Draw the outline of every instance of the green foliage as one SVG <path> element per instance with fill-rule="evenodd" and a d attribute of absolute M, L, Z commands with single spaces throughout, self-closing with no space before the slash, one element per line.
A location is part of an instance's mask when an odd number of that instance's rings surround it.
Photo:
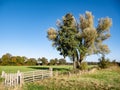
<path fill-rule="evenodd" d="M 87 70 L 88 69 L 88 65 L 87 62 L 82 62 L 80 66 L 80 69 L 83 70 Z"/>
<path fill-rule="evenodd" d="M 37 63 L 36 59 L 35 58 L 31 58 L 29 59 L 24 63 L 27 65 L 36 65 Z"/>
<path fill-rule="evenodd" d="M 105 58 L 104 54 L 99 60 L 98 66 L 103 69 L 106 68 L 108 68 L 110 66 L 110 62 L 109 59 L 105 59 Z"/>
<path fill-rule="evenodd" d="M 56 57 L 55 59 L 51 59 L 50 61 L 50 65 L 57 65 L 58 63 L 58 59 Z"/>
<path fill-rule="evenodd" d="M 114 60 L 110 63 L 113 64 L 111 65 L 118 66 L 118 62 L 117 64 L 116 60 Z"/>
<path fill-rule="evenodd" d="M 18 65 L 24 65 L 25 59 L 25 57 L 17 56 L 16 57 L 17 62 L 16 60 L 17 64 Z"/>
<path fill-rule="evenodd" d="M 12 62 L 10 61 L 11 57 L 11 54 L 7 53 L 6 54 L 2 56 L 1 61 L 2 61 L 2 65 L 7 65 Z"/>
<path fill-rule="evenodd" d="M 64 59 L 59 59 L 59 64 L 61 65 L 65 65 L 66 64 L 66 60 Z"/>
<path fill-rule="evenodd" d="M 36 65 L 37 63 L 36 59 L 32 58 L 28 59 L 24 56 L 12 56 L 11 54 L 7 53 L 3 55 L 0 59 L 0 65 L 8 66 L 6 65 L 15 66 L 28 65 Z"/>
<path fill-rule="evenodd" d="M 40 58 L 39 57 L 38 61 L 42 62 L 42 65 L 47 65 L 48 64 L 48 60 L 44 57 Z"/>

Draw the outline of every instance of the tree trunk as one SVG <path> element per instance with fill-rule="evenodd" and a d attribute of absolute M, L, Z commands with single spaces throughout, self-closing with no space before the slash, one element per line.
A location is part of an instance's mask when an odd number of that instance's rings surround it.
<path fill-rule="evenodd" d="M 80 67 L 79 59 L 79 55 L 76 49 L 76 58 L 77 56 L 76 68 L 79 69 Z"/>
<path fill-rule="evenodd" d="M 73 68 L 75 71 L 76 67 L 75 57 L 73 53 Z"/>
<path fill-rule="evenodd" d="M 79 63 L 81 64 L 83 60 L 84 56 L 83 54 L 80 54 L 80 58 Z"/>
<path fill-rule="evenodd" d="M 77 62 L 76 68 L 79 69 L 80 67 L 80 63 L 78 59 Z"/>
<path fill-rule="evenodd" d="M 77 59 L 77 68 L 80 69 L 81 69 L 81 64 L 84 58 L 84 55 L 82 54 L 80 54 L 80 57 L 78 61 Z"/>

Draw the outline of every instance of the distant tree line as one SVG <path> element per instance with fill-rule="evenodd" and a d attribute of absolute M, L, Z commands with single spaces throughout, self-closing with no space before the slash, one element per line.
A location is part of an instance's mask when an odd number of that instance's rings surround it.
<path fill-rule="evenodd" d="M 58 59 L 57 58 L 48 60 L 48 59 L 44 57 L 36 59 L 37 58 L 28 58 L 24 56 L 13 56 L 9 53 L 7 53 L 3 55 L 2 56 L 0 59 L 0 65 L 7 66 L 7 65 L 12 66 L 20 66 L 27 65 L 25 66 L 29 65 L 27 66 L 38 65 L 71 65 L 74 64 L 70 62 L 66 62 L 66 60 L 64 58 Z M 115 61 L 117 60 L 112 60 L 112 61 L 109 59 L 104 57 L 106 56 L 102 56 L 99 60 L 99 62 L 87 62 L 88 65 L 97 65 L 102 68 L 106 68 L 112 65 L 119 65 L 120 67 L 120 62 Z"/>
<path fill-rule="evenodd" d="M 63 65 L 67 64 L 66 60 L 61 58 L 62 59 L 56 59 L 58 58 L 53 59 L 52 58 L 49 62 L 48 59 L 44 57 L 36 59 L 34 58 L 28 58 L 24 56 L 13 56 L 9 53 L 7 53 L 3 55 L 0 59 L 0 65 L 5 65 L 3 66 L 8 65 L 15 66 L 30 65 Z"/>

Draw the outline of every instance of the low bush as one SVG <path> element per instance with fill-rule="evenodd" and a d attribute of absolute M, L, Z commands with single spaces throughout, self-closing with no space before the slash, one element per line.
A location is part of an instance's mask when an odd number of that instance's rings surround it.
<path fill-rule="evenodd" d="M 106 59 L 104 55 L 99 59 L 99 61 L 98 66 L 103 69 L 106 68 L 110 67 L 110 63 L 109 59 Z"/>
<path fill-rule="evenodd" d="M 84 70 L 88 69 L 88 65 L 87 62 L 82 62 L 80 66 L 80 70 Z"/>

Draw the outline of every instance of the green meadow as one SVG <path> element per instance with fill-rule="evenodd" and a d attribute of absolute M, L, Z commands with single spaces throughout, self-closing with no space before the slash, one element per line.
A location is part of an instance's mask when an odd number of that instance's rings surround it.
<path fill-rule="evenodd" d="M 53 67 L 53 71 L 67 71 L 71 69 L 72 69 L 72 65 L 57 65 L 59 66 L 55 65 L 57 66 L 53 65 L 55 66 L 0 66 L 0 75 L 2 71 L 5 71 L 7 73 L 15 73 L 19 70 L 21 72 L 31 71 L 35 70 L 48 69 L 51 67 L 52 69 Z"/>
<path fill-rule="evenodd" d="M 72 72 L 71 76 L 67 76 L 69 75 L 64 73 L 62 74 L 57 75 L 59 76 L 54 76 L 51 78 L 45 79 L 35 82 L 31 83 L 27 83 L 23 85 L 20 89 L 21 90 L 119 90 L 120 88 L 120 67 L 115 66 L 114 68 L 114 66 L 106 69 L 102 69 L 96 70 L 96 71 L 92 73 L 88 73 L 79 75 L 80 74 L 73 74 Z M 61 65 L 59 66 L 0 66 L 0 73 L 3 70 L 8 73 L 14 73 L 18 71 L 16 70 L 20 70 L 22 72 L 30 71 L 34 70 L 49 69 L 49 67 L 52 67 L 55 74 L 56 71 L 63 73 L 61 72 L 67 72 L 72 70 L 72 66 L 68 65 Z M 2 82 L 3 81 L 0 77 L 0 81 Z M 90 66 L 88 67 L 93 67 L 91 66 Z M 17 90 L 19 90 L 18 88 Z"/>

